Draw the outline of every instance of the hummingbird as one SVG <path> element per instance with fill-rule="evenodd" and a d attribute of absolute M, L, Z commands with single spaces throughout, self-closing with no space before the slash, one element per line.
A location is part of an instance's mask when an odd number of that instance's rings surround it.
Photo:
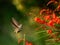
<path fill-rule="evenodd" d="M 16 33 L 20 33 L 18 32 L 22 31 L 22 24 L 19 24 L 16 20 L 16 19 L 12 17 L 12 25 L 14 28 L 14 32 Z"/>

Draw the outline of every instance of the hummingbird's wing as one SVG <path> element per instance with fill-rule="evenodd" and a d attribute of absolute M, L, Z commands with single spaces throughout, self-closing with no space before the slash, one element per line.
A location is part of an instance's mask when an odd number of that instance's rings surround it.
<path fill-rule="evenodd" d="M 22 28 L 22 24 L 21 24 L 18 26 L 20 30 Z"/>
<path fill-rule="evenodd" d="M 19 28 L 19 25 L 17 21 L 13 18 L 12 19 L 12 23 L 13 27 Z"/>

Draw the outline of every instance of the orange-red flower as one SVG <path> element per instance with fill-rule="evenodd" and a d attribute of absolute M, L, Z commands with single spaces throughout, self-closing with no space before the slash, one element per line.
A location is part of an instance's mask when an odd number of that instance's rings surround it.
<path fill-rule="evenodd" d="M 57 18 L 57 17 L 55 13 L 53 13 L 52 17 L 53 19 Z"/>
<path fill-rule="evenodd" d="M 52 30 L 47 30 L 48 35 L 49 34 L 52 34 Z"/>
<path fill-rule="evenodd" d="M 26 41 L 25 45 L 32 45 L 32 43 L 27 41 Z"/>
<path fill-rule="evenodd" d="M 54 26 L 54 22 L 51 20 L 46 24 L 49 26 L 53 27 Z"/>
<path fill-rule="evenodd" d="M 32 45 L 32 43 L 29 43 L 29 45 Z"/>
<path fill-rule="evenodd" d="M 59 16 L 58 18 L 55 13 L 54 15 L 53 13 L 52 17 L 52 21 L 55 23 L 59 24 L 60 22 Z"/>
<path fill-rule="evenodd" d="M 25 45 L 29 45 L 29 42 L 27 41 L 26 40 Z"/>
<path fill-rule="evenodd" d="M 44 24 L 45 22 L 46 21 L 42 20 L 41 19 L 40 24 Z"/>
<path fill-rule="evenodd" d="M 37 22 L 40 22 L 42 20 L 40 18 L 36 17 L 33 19 Z"/>
<path fill-rule="evenodd" d="M 50 15 L 46 15 L 48 16 L 44 16 L 44 19 L 47 20 L 45 21 L 50 20 Z"/>
<path fill-rule="evenodd" d="M 60 18 L 56 16 L 52 19 L 53 21 L 54 22 L 58 24 L 60 24 Z"/>
<path fill-rule="evenodd" d="M 58 19 L 56 23 L 59 24 L 60 24 L 60 19 Z"/>
<path fill-rule="evenodd" d="M 34 20 L 38 23 L 43 24 L 46 22 L 42 20 L 41 19 L 36 17 Z"/>

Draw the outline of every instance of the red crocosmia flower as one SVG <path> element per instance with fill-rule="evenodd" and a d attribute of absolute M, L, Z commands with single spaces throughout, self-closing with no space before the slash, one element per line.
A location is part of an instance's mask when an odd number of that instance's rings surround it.
<path fill-rule="evenodd" d="M 58 17 L 51 19 L 54 20 L 52 21 L 56 23 L 56 22 L 60 19 Z"/>
<path fill-rule="evenodd" d="M 57 17 L 55 13 L 53 13 L 52 17 L 53 19 Z"/>
<path fill-rule="evenodd" d="M 59 24 L 60 24 L 60 19 L 58 19 L 56 23 Z"/>
<path fill-rule="evenodd" d="M 54 22 L 51 20 L 46 24 L 49 26 L 53 27 L 54 26 Z"/>
<path fill-rule="evenodd" d="M 45 24 L 45 22 L 46 21 L 42 20 L 41 19 L 40 24 Z"/>
<path fill-rule="evenodd" d="M 47 30 L 48 35 L 49 34 L 52 34 L 52 30 Z"/>
<path fill-rule="evenodd" d="M 46 22 L 42 20 L 41 19 L 36 17 L 34 20 L 39 23 L 42 24 L 44 24 Z"/>
<path fill-rule="evenodd" d="M 39 18 L 35 17 L 35 19 L 33 19 L 37 22 L 40 22 L 42 20 Z"/>
<path fill-rule="evenodd" d="M 27 41 L 26 41 L 25 45 L 32 45 L 32 43 Z"/>
<path fill-rule="evenodd" d="M 50 20 L 50 15 L 46 15 L 48 16 L 44 16 L 44 19 L 47 20 L 45 21 Z"/>
<path fill-rule="evenodd" d="M 27 41 L 24 43 L 27 45 L 29 45 L 29 42 Z"/>
<path fill-rule="evenodd" d="M 29 43 L 29 45 L 32 45 L 32 43 Z"/>
<path fill-rule="evenodd" d="M 57 20 L 56 18 L 55 18 L 56 19 L 52 19 L 55 24 Z"/>

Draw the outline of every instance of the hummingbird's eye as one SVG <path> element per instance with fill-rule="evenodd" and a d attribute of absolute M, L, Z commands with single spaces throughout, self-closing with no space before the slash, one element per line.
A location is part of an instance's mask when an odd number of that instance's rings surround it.
<path fill-rule="evenodd" d="M 20 30 L 16 33 L 18 33 L 23 30 Z"/>
<path fill-rule="evenodd" d="M 17 33 L 19 33 L 21 31 L 19 30 Z"/>

